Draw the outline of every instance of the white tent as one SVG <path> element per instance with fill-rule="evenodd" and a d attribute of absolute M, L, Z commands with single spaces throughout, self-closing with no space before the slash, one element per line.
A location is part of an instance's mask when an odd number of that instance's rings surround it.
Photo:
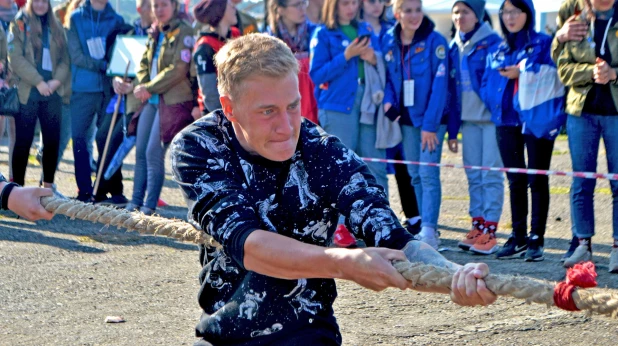
<path fill-rule="evenodd" d="M 428 13 L 450 13 L 453 5 L 456 0 L 423 0 L 423 8 Z M 533 0 L 536 11 L 540 13 L 557 12 L 562 1 L 558 0 Z M 504 0 L 486 0 L 486 9 L 493 14 L 498 12 Z"/>
<path fill-rule="evenodd" d="M 423 0 L 423 11 L 433 19 L 437 26 L 437 30 L 446 37 L 450 37 L 450 30 L 452 25 L 451 18 L 451 13 L 452 7 L 456 0 Z M 536 22 L 537 24 L 536 30 L 543 31 L 548 24 L 550 28 L 555 28 L 555 22 L 562 0 L 533 0 L 537 14 Z M 499 23 L 498 12 L 504 0 L 486 0 L 486 9 L 491 15 L 495 30 L 499 30 Z"/>

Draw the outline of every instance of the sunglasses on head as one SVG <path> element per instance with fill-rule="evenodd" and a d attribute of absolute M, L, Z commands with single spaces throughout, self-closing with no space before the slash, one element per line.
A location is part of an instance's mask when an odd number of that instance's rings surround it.
<path fill-rule="evenodd" d="M 371 4 L 381 3 L 384 4 L 388 3 L 388 0 L 364 0 L 367 2 Z"/>

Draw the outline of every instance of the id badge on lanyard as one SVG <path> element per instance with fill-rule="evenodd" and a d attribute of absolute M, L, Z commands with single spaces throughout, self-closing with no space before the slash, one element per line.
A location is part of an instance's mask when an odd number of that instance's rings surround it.
<path fill-rule="evenodd" d="M 158 58 L 153 58 L 153 59 L 150 72 L 150 79 L 152 79 L 156 77 L 158 73 Z"/>
<path fill-rule="evenodd" d="M 95 37 L 87 40 L 87 44 L 90 56 L 94 59 L 95 59 L 99 60 L 104 58 L 105 56 L 105 51 L 104 42 L 102 38 L 100 37 Z"/>
<path fill-rule="evenodd" d="M 49 48 L 43 48 L 42 61 L 42 68 L 43 70 L 51 72 L 52 70 L 52 63 L 51 59 L 50 52 Z"/>
<path fill-rule="evenodd" d="M 402 57 L 401 62 L 402 63 L 403 77 L 405 78 L 403 84 L 403 102 L 405 107 L 414 107 L 415 82 L 413 78 L 412 80 L 411 73 L 411 67 L 409 62 L 408 65 L 408 69 L 406 69 L 405 62 L 405 56 L 403 46 L 401 52 Z M 412 48 L 411 44 L 407 54 L 409 55 Z"/>
<path fill-rule="evenodd" d="M 404 102 L 404 106 L 406 107 L 410 107 L 414 106 L 414 100 L 415 86 L 414 82 L 416 82 L 412 79 L 407 79 L 409 80 L 404 80 L 403 84 Z"/>

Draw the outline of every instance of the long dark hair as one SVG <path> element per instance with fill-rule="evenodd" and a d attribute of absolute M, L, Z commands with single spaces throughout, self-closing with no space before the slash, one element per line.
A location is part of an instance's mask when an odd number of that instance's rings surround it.
<path fill-rule="evenodd" d="M 25 6 L 24 10 L 28 18 L 28 24 L 30 27 L 30 35 L 36 58 L 39 59 L 42 53 L 42 25 L 38 16 L 34 13 L 32 0 L 28 0 Z M 48 9 L 45 15 L 49 28 L 50 36 L 57 45 L 60 52 L 66 45 L 66 38 L 64 29 L 53 13 L 52 5 L 50 0 L 47 0 L 48 5 Z"/>
<path fill-rule="evenodd" d="M 513 6 L 517 8 L 523 12 L 527 15 L 527 19 L 525 24 L 521 31 L 530 33 L 529 32 L 534 29 L 533 24 L 534 17 L 531 10 L 528 6 L 524 0 L 508 0 Z M 501 15 L 500 15 L 499 19 L 502 32 L 507 42 L 511 48 L 514 48 L 515 46 L 516 35 L 512 35 L 508 30 Z M 500 12 L 502 12 L 506 3 L 506 1 L 500 6 Z"/>

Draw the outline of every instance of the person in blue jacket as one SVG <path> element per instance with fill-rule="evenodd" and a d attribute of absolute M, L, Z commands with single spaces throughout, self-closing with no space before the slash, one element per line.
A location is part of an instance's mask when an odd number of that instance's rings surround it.
<path fill-rule="evenodd" d="M 324 24 L 319 26 L 315 31 L 310 42 L 310 76 L 316 87 L 316 96 L 318 107 L 318 119 L 321 126 L 327 133 L 337 136 L 350 151 L 350 157 L 355 154 L 362 157 L 385 159 L 385 149 L 376 149 L 376 125 L 361 124 L 361 105 L 365 92 L 365 68 L 374 66 L 378 63 L 375 49 L 379 49 L 379 39 L 370 25 L 359 20 L 359 0 L 326 0 L 323 9 Z M 366 162 L 378 182 L 388 194 L 388 181 L 385 163 Z M 335 235 L 335 244 L 339 235 L 347 233 L 341 219 L 339 228 L 343 231 Z"/>
<path fill-rule="evenodd" d="M 107 38 L 125 21 L 114 10 L 107 0 L 87 0 L 71 14 L 69 28 L 67 36 L 71 61 L 72 83 L 71 109 L 72 135 L 76 182 L 79 190 L 77 199 L 86 202 L 93 201 L 93 188 L 91 178 L 90 155 L 87 149 L 87 142 L 91 139 L 88 133 L 88 129 L 95 120 L 101 124 L 106 113 L 106 108 L 112 95 L 111 80 L 106 76 L 107 62 L 105 58 Z M 118 182 L 108 181 L 109 185 L 119 191 L 109 191 L 113 194 L 122 195 L 122 181 Z M 106 200 L 105 194 L 99 194 L 98 200 Z M 108 129 L 99 127 L 98 131 L 102 131 L 106 133 Z"/>
<path fill-rule="evenodd" d="M 447 128 L 443 122 L 443 118 L 447 96 L 447 78 L 448 64 L 446 39 L 435 30 L 435 25 L 422 11 L 422 2 L 418 0 L 394 0 L 393 10 L 398 23 L 386 33 L 382 41 L 382 49 L 387 69 L 387 80 L 384 101 L 384 107 L 387 117 L 400 123 L 403 139 L 404 154 L 408 160 L 432 163 L 439 163 L 441 158 L 442 144 Z M 439 236 L 437 226 L 441 201 L 441 190 L 439 168 L 435 167 L 409 165 L 407 169 L 410 173 L 421 212 L 422 222 L 420 234 L 421 239 L 436 249 L 439 244 Z"/>
<path fill-rule="evenodd" d="M 405 217 L 402 221 L 403 226 L 412 234 L 416 234 L 420 231 L 421 219 L 413 186 L 406 165 L 402 164 L 389 164 L 387 166 L 388 173 L 394 173 L 400 198 L 403 212 Z M 387 0 L 364 0 L 360 9 L 360 18 L 371 26 L 376 36 L 381 40 L 394 25 L 394 20 L 387 19 L 387 9 L 391 7 L 386 5 Z M 403 152 L 403 144 L 401 143 L 391 148 L 386 149 L 386 159 L 405 160 L 405 156 Z"/>
<path fill-rule="evenodd" d="M 532 0 L 507 0 L 502 5 L 500 11 L 500 24 L 505 37 L 504 41 L 489 54 L 480 94 L 492 114 L 492 120 L 497 126 L 496 132 L 498 144 L 503 162 L 506 167 L 538 169 L 545 170 L 549 169 L 555 139 L 566 119 L 564 111 L 564 87 L 559 80 L 556 67 L 550 56 L 551 37 L 534 31 L 536 14 Z M 544 237 L 550 199 L 548 176 L 507 173 L 509 184 L 513 231 L 511 236 L 497 254 L 497 258 L 507 258 L 520 255 L 525 250 L 525 261 L 543 261 Z M 528 185 L 531 190 L 531 228 L 529 237 L 527 224 L 528 208 Z M 527 151 L 528 162 L 526 163 L 524 150 Z M 490 240 L 495 243 L 495 233 Z"/>
<path fill-rule="evenodd" d="M 486 0 L 459 0 L 452 7 L 452 18 L 456 31 L 449 50 L 449 64 L 451 68 L 449 76 L 449 149 L 453 152 L 458 153 L 457 135 L 461 127 L 463 146 L 463 165 L 474 166 L 503 167 L 496 139 L 496 126 L 491 120 L 491 113 L 485 106 L 480 97 L 482 79 L 486 66 L 486 58 L 490 49 L 500 44 L 502 40 L 483 19 Z M 483 248 L 489 237 L 489 230 L 496 230 L 501 216 L 504 196 L 503 173 L 495 171 L 486 171 L 466 169 L 470 195 L 469 212 L 472 222 L 471 230 L 458 244 L 460 248 L 482 254 L 488 254 L 497 251 L 497 247 Z"/>

